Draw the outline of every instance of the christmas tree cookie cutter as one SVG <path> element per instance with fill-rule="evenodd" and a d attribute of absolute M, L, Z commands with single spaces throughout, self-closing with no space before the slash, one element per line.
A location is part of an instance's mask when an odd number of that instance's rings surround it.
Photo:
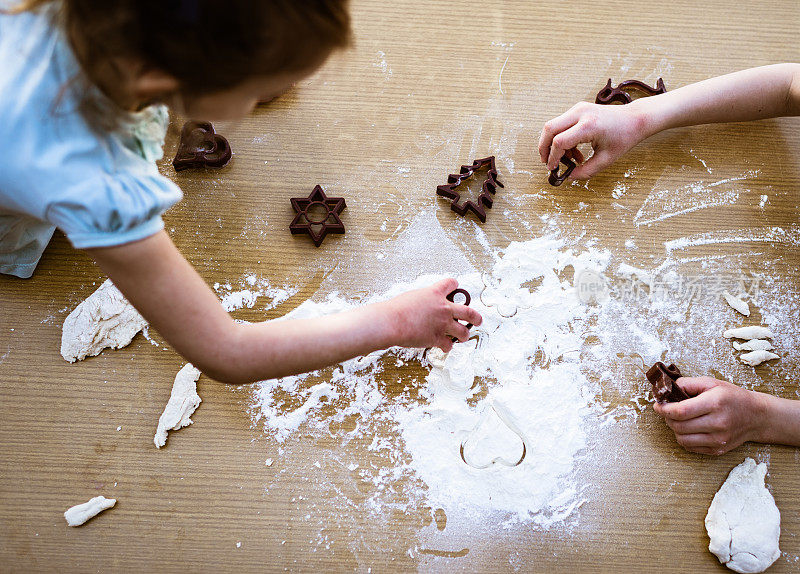
<path fill-rule="evenodd" d="M 527 451 L 527 441 L 524 434 L 514 421 L 510 413 L 501 405 L 495 401 L 492 401 L 489 408 L 479 422 L 461 443 L 460 448 L 460 455 L 463 462 L 473 468 L 480 470 L 487 469 L 496 465 L 504 466 L 510 468 L 518 466 L 524 461 Z M 494 457 L 487 463 L 478 463 L 470 461 L 465 451 L 466 446 L 470 439 L 476 432 L 487 420 L 492 411 L 506 427 L 519 437 L 522 444 L 522 449 L 521 456 L 516 460 L 509 460 L 501 456 Z"/>
<path fill-rule="evenodd" d="M 328 233 L 336 233 L 341 234 L 345 233 L 345 227 L 340 218 L 340 214 L 346 207 L 345 199 L 340 197 L 327 197 L 321 185 L 316 185 L 310 195 L 306 198 L 291 198 L 290 202 L 296 214 L 289 227 L 292 234 L 309 234 L 316 247 L 319 247 Z"/>
<path fill-rule="evenodd" d="M 464 216 L 470 211 L 482 222 L 486 222 L 486 208 L 491 208 L 493 204 L 493 197 L 498 187 L 505 187 L 498 179 L 494 155 L 484 158 L 474 160 L 472 165 L 462 165 L 459 174 L 448 174 L 448 184 L 437 186 L 437 195 L 450 200 L 450 209 L 459 215 Z M 476 201 L 466 201 L 461 204 L 461 194 L 456 189 L 466 180 L 472 177 L 476 171 L 487 166 L 487 178 L 483 183 L 481 192 Z"/>

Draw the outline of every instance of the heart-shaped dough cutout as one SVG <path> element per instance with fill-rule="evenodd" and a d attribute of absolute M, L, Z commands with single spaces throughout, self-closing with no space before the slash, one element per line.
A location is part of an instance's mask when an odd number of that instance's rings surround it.
<path fill-rule="evenodd" d="M 462 460 L 469 466 L 476 469 L 486 469 L 496 465 L 508 467 L 514 467 L 519 465 L 524 461 L 527 449 L 525 436 L 515 423 L 507 409 L 498 403 L 493 402 L 479 423 L 461 444 L 460 453 Z"/>

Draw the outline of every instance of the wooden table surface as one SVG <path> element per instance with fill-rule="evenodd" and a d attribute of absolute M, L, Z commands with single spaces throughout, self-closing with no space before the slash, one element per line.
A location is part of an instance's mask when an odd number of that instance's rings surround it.
<path fill-rule="evenodd" d="M 741 68 L 799 59 L 800 3 L 769 0 L 758 2 L 558 2 L 498 1 L 485 3 L 354 0 L 355 48 L 333 57 L 321 71 L 237 124 L 218 126 L 236 151 L 231 165 L 219 171 L 175 173 L 167 161 L 160 168 L 183 188 L 186 198 L 164 217 L 171 237 L 208 282 L 237 283 L 249 272 L 301 290 L 273 311 L 243 310 L 233 315 L 248 320 L 279 317 L 322 288 L 354 295 L 373 290 L 375 274 L 389 280 L 404 270 L 370 264 L 376 250 L 387 249 L 418 212 L 429 211 L 477 266 L 487 255 L 474 245 L 477 224 L 459 221 L 433 193 L 446 174 L 477 157 L 495 152 L 505 187 L 482 229 L 494 248 L 546 232 L 542 215 L 554 215 L 564 237 L 594 239 L 617 257 L 648 269 L 664 258 L 664 242 L 708 232 L 781 228 L 797 236 L 800 135 L 796 118 L 675 131 L 648 141 L 587 186 L 549 187 L 534 149 L 542 124 L 577 101 L 591 98 L 607 80 L 665 78 L 668 89 Z M 0 277 L 0 500 L 0 571 L 390 571 L 607 571 L 680 572 L 724 570 L 708 551 L 703 519 L 711 499 L 731 468 L 750 455 L 769 462 L 768 482 L 782 514 L 781 556 L 771 572 L 800 570 L 800 451 L 794 448 L 748 444 L 718 459 L 685 453 L 650 408 L 631 421 L 607 427 L 601 440 L 615 450 L 593 478 L 589 499 L 567 526 L 545 530 L 529 525 L 502 529 L 488 517 L 484 524 L 444 523 L 429 507 L 390 513 L 378 520 L 357 503 L 346 508 L 330 503 L 330 488 L 317 482 L 309 463 L 341 447 L 318 436 L 302 436 L 280 455 L 277 442 L 251 426 L 248 392 L 202 378 L 197 387 L 203 399 L 192 426 L 172 435 L 165 449 L 155 450 L 151 439 L 182 358 L 137 336 L 129 347 L 70 365 L 59 356 L 61 325 L 66 314 L 105 279 L 92 262 L 57 233 L 32 280 Z M 800 285 L 798 241 L 711 243 L 688 247 L 687 265 L 717 255 L 739 257 L 744 271 L 763 271 L 785 282 L 788 301 L 797 300 Z M 305 195 L 319 182 L 332 194 L 347 196 L 346 236 L 329 238 L 320 249 L 288 233 L 289 197 Z M 745 173 L 738 200 L 639 226 L 630 219 L 656 189 L 681 191 L 694 182 L 735 178 Z M 776 368 L 761 369 L 747 383 L 795 399 L 800 389 L 791 371 L 798 358 L 787 353 Z M 97 494 L 118 498 L 118 505 L 80 528 L 67 528 L 62 511 Z M 384 372 L 388 390 L 394 380 L 424 375 L 422 367 L 409 365 Z M 798 320 L 788 321 L 783 340 L 800 340 Z M 165 150 L 168 160 L 175 149 L 176 118 Z M 639 246 L 635 253 L 625 247 L 630 238 Z"/>

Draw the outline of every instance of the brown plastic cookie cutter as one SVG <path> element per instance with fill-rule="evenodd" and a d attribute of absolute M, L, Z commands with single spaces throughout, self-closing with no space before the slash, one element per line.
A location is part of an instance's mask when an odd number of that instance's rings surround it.
<path fill-rule="evenodd" d="M 616 103 L 626 104 L 631 103 L 632 97 L 628 91 L 637 91 L 642 92 L 644 96 L 651 96 L 661 94 L 667 92 L 664 82 L 662 78 L 658 78 L 656 86 L 652 87 L 639 80 L 627 80 L 622 82 L 615 87 L 612 87 L 612 81 L 610 78 L 606 85 L 598 92 L 595 102 L 597 104 L 606 105 Z"/>
<path fill-rule="evenodd" d="M 551 170 L 548 181 L 551 186 L 560 186 L 571 174 L 576 167 L 576 163 L 566 155 L 565 155 L 560 158 L 560 163 L 565 165 L 566 169 L 559 175 L 559 169 L 558 165 L 555 169 Z"/>
<path fill-rule="evenodd" d="M 682 376 L 680 370 L 673 364 L 666 366 L 661 362 L 657 362 L 647 371 L 646 376 L 652 387 L 653 394 L 657 402 L 661 403 L 668 402 L 678 402 L 691 398 L 680 386 L 676 384 L 677 379 Z"/>
<path fill-rule="evenodd" d="M 230 161 L 232 153 L 229 143 L 224 137 L 216 133 L 210 122 L 193 120 L 185 123 L 181 131 L 180 141 L 176 155 L 172 162 L 175 170 L 180 171 L 192 168 L 201 168 L 206 167 L 219 168 L 224 166 Z"/>
<path fill-rule="evenodd" d="M 450 174 L 446 185 L 437 186 L 437 195 L 447 198 L 451 201 L 450 208 L 459 215 L 464 216 L 471 210 L 481 222 L 486 222 L 486 213 L 485 208 L 491 208 L 493 204 L 493 196 L 496 192 L 497 187 L 505 187 L 497 178 L 498 174 L 496 168 L 494 155 L 485 158 L 474 160 L 472 165 L 462 165 L 459 174 Z M 487 178 L 483 184 L 481 193 L 475 202 L 471 201 L 460 203 L 461 195 L 456 189 L 466 180 L 474 175 L 475 171 L 484 167 L 488 165 Z"/>
<path fill-rule="evenodd" d="M 448 301 L 454 302 L 456 295 L 462 295 L 466 298 L 462 305 L 469 306 L 471 302 L 471 297 L 468 291 L 462 288 L 458 288 L 450 292 L 446 297 Z M 474 325 L 470 323 L 468 323 L 465 325 L 467 329 L 471 329 Z M 453 343 L 458 342 L 458 338 L 454 337 L 452 339 Z"/>
<path fill-rule="evenodd" d="M 290 200 L 296 214 L 289 227 L 292 234 L 301 234 L 306 233 L 310 235 L 316 247 L 320 246 L 328 233 L 336 233 L 341 234 L 345 233 L 345 227 L 339 216 L 346 207 L 345 199 L 340 197 L 327 197 L 320 185 L 316 185 L 310 195 L 306 198 L 291 198 Z"/>

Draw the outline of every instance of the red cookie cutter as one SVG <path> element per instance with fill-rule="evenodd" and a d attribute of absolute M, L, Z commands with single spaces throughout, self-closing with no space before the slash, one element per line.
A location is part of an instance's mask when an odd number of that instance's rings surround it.
<path fill-rule="evenodd" d="M 469 306 L 471 302 L 471 297 L 468 291 L 461 288 L 457 288 L 448 294 L 446 297 L 449 301 L 454 302 L 455 296 L 459 294 L 465 296 L 465 302 L 461 304 Z M 467 323 L 465 326 L 469 329 L 473 328 L 473 324 Z M 458 338 L 454 337 L 452 339 L 453 343 L 458 342 Z"/>
<path fill-rule="evenodd" d="M 219 168 L 224 166 L 230 161 L 232 153 L 229 143 L 224 137 L 216 133 L 211 123 L 204 121 L 190 121 L 185 123 L 181 131 L 180 141 L 176 155 L 172 162 L 175 170 L 180 171 L 192 168 L 199 168 L 206 167 Z"/>
<path fill-rule="evenodd" d="M 459 215 L 465 216 L 468 211 L 472 211 L 482 223 L 486 221 L 486 212 L 484 206 L 491 209 L 493 202 L 493 196 L 496 192 L 497 187 L 505 187 L 497 178 L 498 174 L 496 168 L 494 155 L 486 158 L 474 160 L 473 165 L 462 165 L 459 174 L 450 174 L 446 185 L 437 186 L 437 195 L 444 197 L 451 200 L 450 208 Z M 455 189 L 467 179 L 473 176 L 475 171 L 488 165 L 487 178 L 483 184 L 481 194 L 477 197 L 477 202 L 469 201 L 460 204 L 461 194 Z"/>
<path fill-rule="evenodd" d="M 616 103 L 626 104 L 631 103 L 632 98 L 628 91 L 637 91 L 641 92 L 646 96 L 651 96 L 661 94 L 667 92 L 663 79 L 659 78 L 654 88 L 638 80 L 629 80 L 621 82 L 617 87 L 612 87 L 612 82 L 610 78 L 606 85 L 597 94 L 595 102 L 597 104 L 606 105 Z"/>
<path fill-rule="evenodd" d="M 296 214 L 289 227 L 292 234 L 301 234 L 306 233 L 310 235 L 316 247 L 320 246 L 328 233 L 336 233 L 341 234 L 345 233 L 345 227 L 339 216 L 346 207 L 345 199 L 340 197 L 328 198 L 320 185 L 316 185 L 311 194 L 306 198 L 291 198 L 290 200 Z M 309 212 L 316 208 L 323 216 Z"/>
<path fill-rule="evenodd" d="M 646 376 L 652 387 L 653 394 L 657 402 L 661 403 L 668 402 L 678 402 L 691 398 L 680 386 L 676 384 L 677 379 L 682 376 L 680 370 L 673 364 L 666 366 L 661 362 L 657 362 L 647 371 Z"/>

